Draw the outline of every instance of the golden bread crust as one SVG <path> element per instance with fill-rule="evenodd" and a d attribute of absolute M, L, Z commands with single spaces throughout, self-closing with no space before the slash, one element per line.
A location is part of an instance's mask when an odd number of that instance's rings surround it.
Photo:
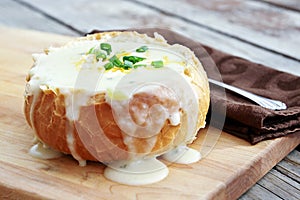
<path fill-rule="evenodd" d="M 129 154 L 127 146 L 124 144 L 122 132 L 115 121 L 113 115 L 111 107 L 105 100 L 103 93 L 93 96 L 90 101 L 90 105 L 81 107 L 80 111 L 79 120 L 71 122 L 67 119 L 64 104 L 64 98 L 62 94 L 57 94 L 50 90 L 46 91 L 41 91 L 37 99 L 33 109 L 33 121 L 36 134 L 39 140 L 56 150 L 67 154 L 71 154 L 67 141 L 67 132 L 68 126 L 71 126 L 72 133 L 75 139 L 75 149 L 77 153 L 82 159 L 87 160 L 106 162 L 117 160 L 123 160 L 128 159 Z M 168 145 L 171 145 L 178 132 L 180 125 L 176 126 L 172 126 L 166 121 L 165 125 L 157 136 L 156 142 L 151 152 L 156 153 L 163 152 Z M 31 109 L 33 96 L 27 96 L 24 107 L 26 119 L 29 125 L 33 127 L 30 118 L 30 111 Z M 147 140 L 142 138 L 134 138 L 134 144 L 137 150 L 137 153 L 145 153 L 144 147 L 146 146 Z"/>

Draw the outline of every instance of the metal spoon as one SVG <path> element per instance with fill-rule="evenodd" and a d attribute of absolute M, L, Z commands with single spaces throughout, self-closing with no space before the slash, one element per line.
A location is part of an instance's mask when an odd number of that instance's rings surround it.
<path fill-rule="evenodd" d="M 245 97 L 253 101 L 262 107 L 267 108 L 273 110 L 283 110 L 287 109 L 287 108 L 286 104 L 280 101 L 271 99 L 264 97 L 251 93 L 239 88 L 223 83 L 212 79 L 208 79 L 210 83 L 214 84 L 232 91 Z"/>

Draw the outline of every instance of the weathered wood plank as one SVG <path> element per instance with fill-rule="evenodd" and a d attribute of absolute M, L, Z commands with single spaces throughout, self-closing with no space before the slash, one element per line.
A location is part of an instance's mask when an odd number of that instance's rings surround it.
<path fill-rule="evenodd" d="M 286 158 L 286 160 L 288 160 L 292 162 L 297 163 L 300 165 L 300 152 L 298 151 L 294 151 L 290 153 Z"/>
<path fill-rule="evenodd" d="M 36 12 L 34 12 L 30 9 L 20 5 L 20 4 L 14 1 L 8 0 L 1 0 L 0 3 L 0 11 L 1 15 L 0 20 L 0 24 L 3 25 L 14 27 L 22 28 L 40 30 L 38 31 L 53 32 L 62 34 L 73 35 L 77 35 L 77 33 L 62 25 L 52 20 L 50 20 L 46 17 L 40 13 Z"/>
<path fill-rule="evenodd" d="M 277 171 L 273 169 L 270 172 L 264 176 L 264 178 L 259 181 L 258 184 L 270 191 L 278 196 L 283 199 L 296 200 L 300 199 L 300 194 L 299 187 L 300 189 L 300 184 L 295 181 L 294 181 Z"/>
<path fill-rule="evenodd" d="M 277 200 L 281 200 L 281 198 L 280 198 L 271 192 L 267 190 L 263 187 L 257 184 L 254 186 L 238 199 L 241 200 L 264 200 L 268 199 Z"/>
<path fill-rule="evenodd" d="M 277 164 L 275 168 L 282 173 L 291 178 L 299 183 L 300 183 L 300 152 L 296 150 L 295 150 L 289 154 L 286 158 L 279 163 Z M 299 187 L 300 189 L 300 186 Z"/>
<path fill-rule="evenodd" d="M 80 0 L 72 2 L 72 4 L 66 0 L 51 2 L 44 0 L 22 0 L 27 2 L 27 3 L 40 9 L 52 16 L 59 19 L 72 26 L 84 32 L 88 32 L 93 29 L 96 28 L 104 30 L 138 27 L 151 27 L 156 26 L 168 28 L 174 30 L 203 43 L 229 53 L 246 58 L 252 61 L 261 63 L 279 70 L 299 75 L 300 77 L 300 63 L 294 60 L 290 59 L 284 57 L 243 42 L 236 39 L 185 21 L 181 19 L 177 19 L 158 12 L 155 10 L 131 2 L 116 0 L 109 1 L 104 4 L 98 1 L 91 2 L 86 0 Z M 66 10 L 56 8 L 60 8 L 64 7 Z M 175 4 L 173 1 L 170 5 Z M 80 12 L 78 12 L 78 8 L 80 8 Z M 158 3 L 165 1 L 155 2 Z"/>
<path fill-rule="evenodd" d="M 299 31 L 300 27 L 300 13 L 291 12 L 291 11 L 272 6 L 255 1 L 233 0 L 213 0 L 209 1 L 203 0 L 179 0 L 175 1 L 171 0 L 166 0 L 162 1 L 158 0 L 153 1 L 141 0 L 130 0 L 137 2 L 142 2 L 142 4 L 148 5 L 161 11 L 164 11 L 176 16 L 182 17 L 197 24 L 201 25 L 232 36 L 259 46 L 296 58 L 300 60 L 299 50 L 300 51 Z"/>
<path fill-rule="evenodd" d="M 270 3 L 281 7 L 297 11 L 300 11 L 300 4 L 298 0 L 260 0 L 262 1 Z"/>

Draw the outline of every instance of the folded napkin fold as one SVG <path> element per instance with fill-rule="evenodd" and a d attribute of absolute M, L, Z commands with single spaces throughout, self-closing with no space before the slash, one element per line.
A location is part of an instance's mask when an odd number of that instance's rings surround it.
<path fill-rule="evenodd" d="M 222 109 L 226 108 L 226 117 L 224 126 L 224 130 L 229 133 L 244 139 L 254 144 L 266 139 L 274 138 L 286 135 L 292 133 L 300 134 L 300 78 L 291 74 L 278 71 L 259 64 L 254 63 L 239 57 L 224 53 L 215 49 L 201 44 L 191 39 L 166 29 L 148 28 L 143 29 L 132 29 L 141 33 L 145 33 L 152 37 L 155 31 L 160 34 L 171 44 L 177 43 L 188 47 L 192 50 L 202 63 L 209 77 L 213 79 L 219 79 L 220 74 L 223 82 L 262 96 L 281 101 L 287 104 L 288 108 L 286 110 L 276 111 L 270 110 L 259 106 L 247 99 L 235 93 L 226 90 L 226 95 L 222 94 L 222 89 L 217 86 L 211 85 L 211 104 L 216 108 L 214 112 L 222 113 Z M 212 67 L 212 59 L 218 68 Z M 207 54 L 203 51 L 203 47 L 206 50 Z"/>

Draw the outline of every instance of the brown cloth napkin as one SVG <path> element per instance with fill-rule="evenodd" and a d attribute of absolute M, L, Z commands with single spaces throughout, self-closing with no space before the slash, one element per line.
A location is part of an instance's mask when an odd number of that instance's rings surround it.
<path fill-rule="evenodd" d="M 266 139 L 274 138 L 286 135 L 292 133 L 300 134 L 300 78 L 291 74 L 286 73 L 275 70 L 262 65 L 251 62 L 242 58 L 231 55 L 201 44 L 191 39 L 166 29 L 154 28 L 147 28 L 143 29 L 131 29 L 152 36 L 155 31 L 160 34 L 171 44 L 177 43 L 188 47 L 192 50 L 202 63 L 209 77 L 213 79 L 221 75 L 223 82 L 262 96 L 282 101 L 287 104 L 288 109 L 279 111 L 275 111 L 263 108 L 248 100 L 232 92 L 226 90 L 226 96 L 224 96 L 219 87 L 211 85 L 211 104 L 222 113 L 222 108 L 226 108 L 226 117 L 224 126 L 224 130 L 229 133 L 244 139 L 254 144 Z M 215 63 L 219 71 L 215 70 L 216 68 L 211 66 L 210 60 L 212 58 Z M 210 56 L 210 58 L 203 51 L 203 47 Z M 101 31 L 93 31 L 93 33 Z"/>

